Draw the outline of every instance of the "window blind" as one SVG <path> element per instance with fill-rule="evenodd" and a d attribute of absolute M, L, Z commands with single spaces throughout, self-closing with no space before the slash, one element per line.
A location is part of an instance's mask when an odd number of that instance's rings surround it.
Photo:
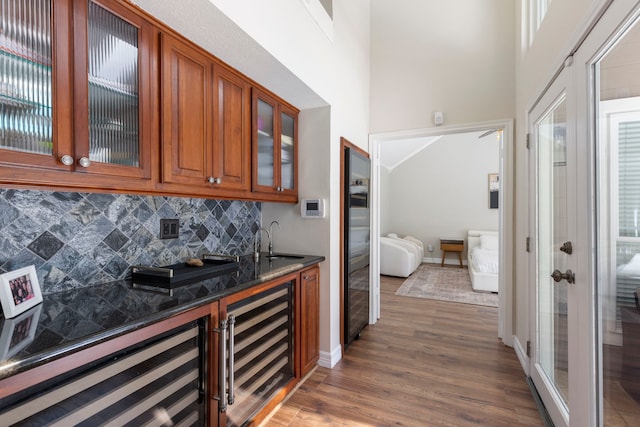
<path fill-rule="evenodd" d="M 618 266 L 629 263 L 635 254 L 640 253 L 640 121 L 628 121 L 619 123 L 618 130 L 618 223 L 617 262 Z M 617 284 L 617 301 L 619 306 L 635 306 L 634 293 L 636 289 L 640 287 L 640 278 L 618 276 Z"/>

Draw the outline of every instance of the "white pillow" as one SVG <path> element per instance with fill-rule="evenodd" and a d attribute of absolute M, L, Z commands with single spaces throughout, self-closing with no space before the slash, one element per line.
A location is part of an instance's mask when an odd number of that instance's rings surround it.
<path fill-rule="evenodd" d="M 634 254 L 631 260 L 626 264 L 619 266 L 618 270 L 623 273 L 627 275 L 633 275 L 635 276 L 640 275 L 640 254 Z"/>
<path fill-rule="evenodd" d="M 403 239 L 413 243 L 417 245 L 421 248 L 424 249 L 424 245 L 423 245 L 422 241 L 421 241 L 417 239 L 412 236 L 406 235 Z"/>
<path fill-rule="evenodd" d="M 389 233 L 387 236 L 387 237 L 397 239 L 399 239 L 399 236 L 395 233 Z"/>
<path fill-rule="evenodd" d="M 499 246 L 499 241 L 497 236 L 493 235 L 481 235 L 480 238 L 480 244 L 481 248 L 489 250 L 498 250 Z"/>

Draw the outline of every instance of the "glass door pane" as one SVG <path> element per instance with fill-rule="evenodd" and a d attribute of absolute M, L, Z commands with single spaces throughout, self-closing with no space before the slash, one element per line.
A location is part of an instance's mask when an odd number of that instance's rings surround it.
<path fill-rule="evenodd" d="M 90 0 L 88 12 L 88 36 L 89 126 L 89 159 L 98 162 L 138 167 L 140 161 L 138 75 L 138 29 Z"/>
<path fill-rule="evenodd" d="M 52 155 L 53 150 L 52 131 L 52 109 L 51 12 L 51 0 L 0 0 L 0 148 L 16 151 Z"/>
<path fill-rule="evenodd" d="M 268 103 L 258 99 L 257 102 L 258 106 L 257 129 L 258 146 L 257 161 L 258 162 L 257 169 L 258 173 L 257 180 L 258 185 L 271 187 L 274 186 L 274 130 L 273 126 L 274 120 L 274 107 Z"/>
<path fill-rule="evenodd" d="M 540 371 L 555 402 L 567 412 L 569 395 L 568 360 L 568 318 L 567 279 L 561 279 L 556 282 L 552 277 L 553 272 L 564 273 L 568 270 L 568 254 L 559 249 L 568 241 L 566 135 L 566 123 L 567 111 L 563 94 L 542 117 L 536 124 L 538 221 L 537 226 L 537 341 L 536 368 Z"/>
<path fill-rule="evenodd" d="M 369 281 L 370 265 L 370 212 L 369 208 L 370 186 L 370 159 L 364 156 L 357 151 L 347 147 L 345 151 L 345 160 L 344 171 L 345 175 L 344 202 L 345 257 L 344 274 L 344 328 L 345 347 L 349 345 L 369 322 L 370 285 Z"/>
<path fill-rule="evenodd" d="M 281 139 L 280 143 L 281 155 L 281 188 L 290 190 L 294 189 L 294 125 L 295 121 L 293 117 L 285 113 L 281 113 Z"/>
<path fill-rule="evenodd" d="M 598 113 L 596 146 L 598 167 L 597 188 L 597 239 L 597 280 L 600 377 L 601 417 L 603 425 L 628 426 L 637 425 L 640 415 L 640 307 L 637 299 L 640 293 L 640 80 L 639 73 L 640 69 L 640 27 L 635 25 L 594 65 L 598 91 L 595 98 L 595 109 Z"/>

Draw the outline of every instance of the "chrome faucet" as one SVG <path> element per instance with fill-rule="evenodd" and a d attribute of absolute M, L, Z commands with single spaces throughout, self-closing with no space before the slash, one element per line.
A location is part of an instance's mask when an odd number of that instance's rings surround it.
<path fill-rule="evenodd" d="M 268 247 L 269 252 L 269 256 L 272 256 L 273 254 L 273 245 L 272 241 L 273 233 L 272 228 L 275 223 L 278 227 L 278 229 L 280 229 L 280 225 L 278 221 L 275 220 L 270 223 L 268 234 L 269 238 L 269 249 Z"/>
<path fill-rule="evenodd" d="M 260 248 L 258 243 L 260 234 L 263 231 L 267 233 L 269 244 L 269 250 L 271 255 L 272 249 L 271 234 L 269 230 L 265 228 L 261 227 L 261 228 L 257 230 L 255 235 L 254 238 L 254 260 L 258 261 L 259 257 Z"/>

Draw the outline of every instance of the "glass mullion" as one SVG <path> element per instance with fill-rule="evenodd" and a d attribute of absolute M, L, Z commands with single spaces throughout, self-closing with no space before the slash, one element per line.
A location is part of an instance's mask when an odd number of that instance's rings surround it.
<path fill-rule="evenodd" d="M 294 156 L 295 118 L 285 113 L 281 113 L 281 128 L 280 151 L 281 187 L 290 190 L 294 188 Z"/>
<path fill-rule="evenodd" d="M 52 106 L 51 37 L 51 0 L 0 0 L 0 122 L 2 126 L 0 130 L 0 148 L 16 151 L 52 155 L 53 150 L 51 110 Z"/>
<path fill-rule="evenodd" d="M 274 130 L 273 126 L 274 120 L 274 107 L 271 105 L 259 99 L 258 100 L 258 116 L 257 120 L 258 154 L 257 153 L 258 173 L 257 179 L 258 185 L 265 186 L 274 186 Z"/>
<path fill-rule="evenodd" d="M 90 0 L 89 5 L 88 41 L 89 87 L 89 131 L 90 159 L 98 162 L 138 167 L 140 163 L 139 118 L 139 86 L 138 65 L 139 51 L 138 47 L 139 29 L 96 4 Z"/>

